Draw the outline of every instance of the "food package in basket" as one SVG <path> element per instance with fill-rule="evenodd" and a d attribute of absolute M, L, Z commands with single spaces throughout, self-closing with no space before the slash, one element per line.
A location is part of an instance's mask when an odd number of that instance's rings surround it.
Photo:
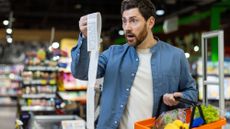
<path fill-rule="evenodd" d="M 164 128 L 167 124 L 172 123 L 176 120 L 179 120 L 183 122 L 184 124 L 186 121 L 186 109 L 176 109 L 162 113 L 156 120 L 155 123 L 155 127 L 152 129 L 164 129 Z"/>

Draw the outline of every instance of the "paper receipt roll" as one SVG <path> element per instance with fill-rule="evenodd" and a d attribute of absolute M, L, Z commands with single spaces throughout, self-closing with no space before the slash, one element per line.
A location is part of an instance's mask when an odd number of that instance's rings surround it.
<path fill-rule="evenodd" d="M 101 31 L 101 14 L 99 13 L 93 13 L 88 15 L 87 16 L 87 50 L 88 50 L 90 55 L 90 59 L 88 75 L 88 79 L 87 96 L 87 129 L 94 129 L 95 113 L 95 106 L 94 102 L 95 98 L 95 92 L 94 88 L 96 83 L 96 77 L 98 64 L 99 52 L 100 39 Z"/>

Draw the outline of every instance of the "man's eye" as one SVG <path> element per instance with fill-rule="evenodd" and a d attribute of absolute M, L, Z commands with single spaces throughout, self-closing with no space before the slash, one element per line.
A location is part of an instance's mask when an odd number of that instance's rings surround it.
<path fill-rule="evenodd" d="M 122 23 L 125 24 L 127 22 L 124 20 L 122 20 Z"/>
<path fill-rule="evenodd" d="M 134 19 L 131 20 L 132 23 L 135 23 L 139 20 Z"/>

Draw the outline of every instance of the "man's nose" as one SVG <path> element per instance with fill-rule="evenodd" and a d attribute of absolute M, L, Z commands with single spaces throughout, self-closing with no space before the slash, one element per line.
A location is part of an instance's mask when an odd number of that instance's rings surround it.
<path fill-rule="evenodd" d="M 123 31 L 127 31 L 131 30 L 131 27 L 129 23 L 126 23 L 123 28 L 125 30 Z"/>

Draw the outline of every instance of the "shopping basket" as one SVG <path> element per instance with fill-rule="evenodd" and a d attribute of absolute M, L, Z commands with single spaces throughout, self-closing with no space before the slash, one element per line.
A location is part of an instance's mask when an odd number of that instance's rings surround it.
<path fill-rule="evenodd" d="M 198 127 L 192 128 L 193 129 L 221 129 L 222 127 L 222 126 L 226 125 L 226 120 L 225 118 L 221 118 L 217 121 L 211 123 L 205 124 L 206 123 L 204 118 L 202 110 L 199 103 L 198 105 L 196 102 L 190 101 L 186 99 L 178 98 L 175 99 L 183 103 L 189 104 L 193 107 L 192 110 L 186 110 L 187 114 L 186 118 L 186 122 L 189 123 L 190 121 L 190 129 L 191 129 L 191 124 L 192 126 L 195 110 L 197 106 L 198 109 L 201 117 L 202 117 L 204 121 L 203 125 L 202 125 Z M 155 126 L 155 122 L 156 118 L 154 118 L 156 117 L 152 118 L 136 122 L 134 126 L 135 128 L 136 129 L 151 129 Z"/>
<path fill-rule="evenodd" d="M 226 124 L 226 120 L 225 118 L 221 118 L 221 119 L 215 122 L 203 125 L 199 127 L 193 128 L 191 129 L 222 129 L 220 128 Z M 139 121 L 135 123 L 135 129 L 150 129 L 154 126 L 155 120 L 155 118 L 149 118 L 151 119 L 142 120 L 144 121 Z"/>

